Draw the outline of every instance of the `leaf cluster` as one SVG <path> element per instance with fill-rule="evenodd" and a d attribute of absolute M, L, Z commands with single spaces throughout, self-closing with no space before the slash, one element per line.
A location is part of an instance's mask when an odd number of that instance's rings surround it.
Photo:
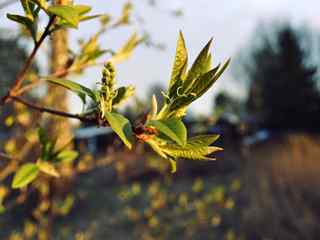
<path fill-rule="evenodd" d="M 56 150 L 56 140 L 50 140 L 47 134 L 43 128 L 38 128 L 38 137 L 41 148 L 41 152 L 39 157 L 35 163 L 26 163 L 20 166 L 14 176 L 12 184 L 12 188 L 20 188 L 24 187 L 29 184 L 36 179 L 40 172 L 47 174 L 54 177 L 59 177 L 60 175 L 58 171 L 55 166 L 60 163 L 70 163 L 78 157 L 78 154 L 75 150 L 67 150 L 68 144 Z"/>
<path fill-rule="evenodd" d="M 102 77 L 97 89 L 92 89 L 75 82 L 61 78 L 61 76 L 50 76 L 45 78 L 49 83 L 61 86 L 77 94 L 85 105 L 88 97 L 94 106 L 79 115 L 96 120 L 96 124 L 101 127 L 110 126 L 128 148 L 132 148 L 135 139 L 145 142 L 157 153 L 171 162 L 173 171 L 177 168 L 175 164 L 177 158 L 196 159 L 213 159 L 209 155 L 222 149 L 210 145 L 220 136 L 216 135 L 206 135 L 188 138 L 188 132 L 183 122 L 188 106 L 207 92 L 220 77 L 229 64 L 230 58 L 222 65 L 212 66 L 212 56 L 209 52 L 212 38 L 203 48 L 188 70 L 188 53 L 183 35 L 180 31 L 170 80 L 167 92 L 162 94 L 165 101 L 158 112 L 158 103 L 153 96 L 151 109 L 148 115 L 136 125 L 132 125 L 128 119 L 118 112 L 119 107 L 129 99 L 134 93 L 134 86 L 116 86 L 116 73 L 114 65 L 125 60 L 131 56 L 133 51 L 142 40 L 136 34 L 132 35 L 124 45 L 116 52 L 111 51 L 111 57 L 104 65 L 102 72 Z M 30 32 L 37 46 L 37 21 L 40 10 L 50 17 L 48 29 L 49 34 L 56 30 L 67 27 L 77 28 L 80 22 L 100 16 L 96 15 L 91 16 L 87 15 L 91 10 L 90 6 L 73 4 L 61 5 L 49 5 L 46 0 L 21 0 L 25 15 L 24 16 L 8 14 L 8 18 L 24 25 Z M 50 141 L 43 130 L 39 130 L 39 137 L 42 148 L 40 159 L 36 164 L 30 163 L 23 165 L 17 172 L 13 182 L 13 188 L 25 186 L 37 176 L 39 171 L 55 176 L 59 175 L 52 164 L 60 159 L 68 159 L 68 151 L 55 149 L 55 141 Z M 88 65 L 94 62 L 109 50 L 101 49 L 97 41 L 99 35 L 106 29 L 104 28 L 86 42 L 81 45 L 80 53 L 74 57 L 67 71 L 81 72 L 83 65 Z M 124 25 L 129 23 L 129 18 L 132 6 L 128 3 L 123 9 L 122 17 L 112 26 Z M 103 26 L 109 23 L 109 17 L 100 20 Z M 71 157 L 76 157 L 74 152 Z"/>

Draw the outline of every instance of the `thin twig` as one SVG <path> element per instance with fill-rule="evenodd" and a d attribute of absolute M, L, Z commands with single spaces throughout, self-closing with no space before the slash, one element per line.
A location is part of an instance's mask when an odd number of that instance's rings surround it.
<path fill-rule="evenodd" d="M 40 106 L 29 102 L 20 97 L 16 96 L 10 96 L 11 99 L 24 105 L 28 107 L 36 110 L 42 112 L 46 112 L 55 115 L 63 117 L 77 119 L 83 122 L 85 122 L 96 123 L 96 119 L 94 118 L 82 116 L 78 114 L 73 114 L 56 110 Z"/>
<path fill-rule="evenodd" d="M 11 88 L 7 95 L 2 99 L 2 103 L 4 103 L 11 97 L 9 96 L 14 96 L 20 87 L 25 77 L 25 76 L 31 67 L 36 54 L 41 45 L 47 36 L 48 36 L 51 25 L 54 23 L 56 16 L 54 15 L 55 16 L 51 17 L 43 33 L 40 38 L 36 43 L 30 55 L 27 59 L 25 64 L 17 76 L 14 84 Z"/>

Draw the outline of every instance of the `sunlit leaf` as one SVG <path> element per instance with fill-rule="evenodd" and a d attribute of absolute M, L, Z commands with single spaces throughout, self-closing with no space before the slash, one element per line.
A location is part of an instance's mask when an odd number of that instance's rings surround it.
<path fill-rule="evenodd" d="M 132 10 L 133 7 L 131 3 L 129 2 L 125 4 L 124 5 L 122 10 L 122 14 L 121 16 L 116 22 L 114 25 L 115 26 L 124 25 L 129 24 L 130 20 L 130 14 Z"/>
<path fill-rule="evenodd" d="M 48 9 L 48 5 L 47 0 L 29 0 L 29 1 L 34 3 L 36 4 L 42 9 L 46 11 Z"/>
<path fill-rule="evenodd" d="M 131 125 L 129 120 L 123 116 L 119 114 L 110 112 L 105 112 L 105 116 L 110 126 L 120 138 L 126 146 L 130 149 L 132 148 L 133 138 L 132 126 Z"/>
<path fill-rule="evenodd" d="M 187 131 L 185 126 L 183 122 L 181 120 L 177 119 L 169 119 L 167 120 L 153 120 L 149 121 L 148 125 L 153 126 L 159 131 L 177 143 L 182 146 L 186 144 L 187 135 Z"/>
<path fill-rule="evenodd" d="M 72 150 L 65 150 L 60 152 L 59 152 L 55 158 L 54 160 L 58 162 L 70 163 L 74 161 L 79 155 L 80 154 L 76 151 Z"/>
<path fill-rule="evenodd" d="M 182 33 L 180 30 L 179 35 L 179 37 L 177 42 L 176 53 L 173 66 L 170 83 L 169 86 L 169 93 L 171 88 L 174 84 L 175 84 L 178 78 L 176 77 L 181 76 L 182 72 L 182 70 L 186 68 L 186 65 L 188 60 L 188 56 L 184 38 Z"/>
<path fill-rule="evenodd" d="M 85 96 L 87 96 L 91 98 L 95 103 L 96 101 L 96 96 L 94 92 L 90 89 L 84 86 L 72 81 L 58 78 L 50 77 L 48 77 L 45 79 L 51 83 L 61 86 L 70 90 L 74 92 L 83 100 L 85 100 Z"/>
<path fill-rule="evenodd" d="M 79 16 L 84 15 L 89 12 L 90 12 L 92 8 L 90 6 L 86 5 L 72 5 L 72 9 L 73 7 L 77 12 Z"/>
<path fill-rule="evenodd" d="M 21 188 L 27 185 L 33 181 L 38 175 L 39 171 L 39 169 L 37 165 L 32 163 L 26 163 L 19 168 L 15 174 L 12 184 L 12 188 Z"/>
<path fill-rule="evenodd" d="M 169 160 L 171 168 L 171 173 L 175 173 L 177 169 L 177 165 L 176 160 L 175 160 L 171 158 L 169 158 Z"/>
<path fill-rule="evenodd" d="M 134 33 L 122 47 L 114 54 L 110 60 L 112 62 L 115 64 L 115 63 L 119 63 L 127 59 L 132 55 L 133 51 L 141 41 L 136 33 Z"/>
<path fill-rule="evenodd" d="M 48 12 L 57 16 L 64 20 L 73 27 L 76 28 L 78 26 L 80 18 L 78 10 L 77 11 L 76 6 L 64 5 L 53 5 L 48 8 Z"/>
<path fill-rule="evenodd" d="M 181 146 L 176 144 L 168 144 L 164 146 L 161 147 L 162 151 L 163 151 L 170 156 L 174 158 L 183 158 L 196 160 L 209 159 L 214 160 L 214 159 L 207 156 L 208 155 L 218 151 L 222 151 L 222 148 L 213 146 L 209 146 L 220 136 L 216 135 L 206 135 L 202 136 L 198 136 L 193 138 L 190 138 L 185 146 Z"/>
<path fill-rule="evenodd" d="M 221 68 L 218 69 L 219 66 L 205 74 L 198 80 L 196 82 L 193 87 L 191 91 L 195 93 L 196 93 L 197 97 L 198 98 L 202 96 L 219 78 L 226 69 L 228 66 L 230 62 L 230 59 L 228 59 Z M 212 73 L 214 73 L 214 76 L 212 76 Z"/>
<path fill-rule="evenodd" d="M 30 0 L 20 0 L 21 4 L 22 5 L 27 18 L 29 18 L 32 22 L 34 19 L 32 10 L 32 6 Z"/>
<path fill-rule="evenodd" d="M 218 70 L 219 66 L 202 75 L 197 79 L 194 82 L 191 89 L 188 91 L 191 92 L 193 95 L 194 93 L 195 98 L 198 98 L 210 88 L 214 83 L 217 79 L 216 77 L 215 79 L 215 75 Z"/>
<path fill-rule="evenodd" d="M 187 76 L 184 82 L 183 83 L 183 87 L 184 91 L 186 91 L 191 87 L 193 83 L 198 77 L 204 73 L 207 67 L 207 64 L 209 55 L 208 55 L 212 39 L 210 39 L 210 40 L 206 45 L 201 51 L 197 57 L 190 70 L 189 71 Z"/>
<path fill-rule="evenodd" d="M 25 26 L 28 30 L 33 38 L 35 39 L 36 38 L 35 34 L 36 35 L 35 29 L 33 25 L 33 21 L 30 18 L 23 16 L 12 14 L 7 14 L 7 18 L 8 18 L 13 21 L 17 22 Z"/>
<path fill-rule="evenodd" d="M 51 176 L 56 177 L 60 177 L 60 175 L 56 169 L 53 164 L 47 161 L 39 161 L 38 160 L 37 165 L 40 171 L 45 173 Z"/>
<path fill-rule="evenodd" d="M 130 97 L 134 94 L 135 88 L 133 86 L 129 86 L 127 87 L 121 87 L 116 90 L 117 94 L 115 98 L 113 98 L 112 103 L 113 106 L 115 107 L 119 106 L 123 103 Z"/>

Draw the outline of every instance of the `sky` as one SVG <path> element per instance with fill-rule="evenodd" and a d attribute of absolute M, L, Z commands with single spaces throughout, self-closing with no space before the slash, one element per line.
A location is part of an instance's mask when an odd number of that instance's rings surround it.
<path fill-rule="evenodd" d="M 254 31 L 259 23 L 277 20 L 286 20 L 298 25 L 306 24 L 310 27 L 320 32 L 320 0 L 228 0 L 224 1 L 206 0 L 155 0 L 156 6 L 149 5 L 150 0 L 134 0 L 133 25 L 109 32 L 100 39 L 102 47 L 118 49 L 130 35 L 135 31 L 141 34 L 146 30 L 155 42 L 166 45 L 165 51 L 143 46 L 138 47 L 133 55 L 128 61 L 117 66 L 118 80 L 119 85 L 132 84 L 136 86 L 137 95 L 144 97 L 152 85 L 159 83 L 165 87 L 167 86 L 175 52 L 175 48 L 178 31 L 181 30 L 184 34 L 189 54 L 189 58 L 192 62 L 196 55 L 210 38 L 214 38 L 212 50 L 215 65 L 231 57 L 233 60 L 230 67 L 209 92 L 191 105 L 192 112 L 202 114 L 208 113 L 212 106 L 212 99 L 220 90 L 225 90 L 241 97 L 245 96 L 245 92 L 242 86 L 240 76 L 235 76 L 233 62 L 236 62 L 238 53 L 248 46 L 253 37 Z M 92 13 L 105 13 L 116 16 L 120 14 L 124 0 L 110 1 L 74 0 L 78 4 L 87 4 L 93 7 Z M 71 47 L 76 46 L 79 38 L 86 39 L 98 29 L 98 23 L 93 20 L 80 25 L 79 30 L 70 32 L 70 39 Z M 92 86 L 101 79 L 100 70 L 96 68 L 88 71 L 78 81 L 85 85 Z M 70 94 L 70 104 L 72 112 L 80 111 L 81 105 L 76 96 Z M 0 27 L 15 26 L 4 18 L 2 10 L 0 20 Z M 19 12 L 20 5 L 13 5 L 6 10 L 10 12 Z M 172 12 L 177 10 L 182 11 L 183 15 L 179 17 L 174 17 Z M 143 19 L 143 23 L 137 24 L 137 19 Z"/>

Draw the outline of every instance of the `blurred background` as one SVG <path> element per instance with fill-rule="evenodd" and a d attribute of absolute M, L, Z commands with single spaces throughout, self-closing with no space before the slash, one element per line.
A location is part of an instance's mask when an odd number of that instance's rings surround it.
<path fill-rule="evenodd" d="M 118 83 L 136 85 L 136 97 L 120 110 L 132 119 L 136 119 L 146 114 L 153 93 L 161 101 L 161 92 L 166 90 L 170 75 L 178 31 L 183 30 L 191 60 L 212 36 L 214 66 L 231 56 L 231 65 L 222 77 L 208 93 L 192 105 L 185 119 L 190 136 L 201 133 L 214 133 L 222 135 L 216 144 L 225 150 L 216 155 L 217 161 L 194 161 L 178 160 L 177 173 L 171 175 L 169 164 L 140 143 L 131 151 L 126 149 L 109 128 L 102 128 L 71 122 L 63 127 L 79 154 L 78 158 L 64 171 L 62 179 L 53 180 L 44 176 L 26 190 L 10 190 L 9 186 L 18 163 L 0 156 L 0 239 L 227 239 L 319 239 L 320 209 L 318 204 L 320 199 L 320 81 L 319 77 L 320 53 L 320 3 L 315 0 L 298 1 L 294 0 L 249 0 L 227 1 L 138 0 L 130 2 L 130 19 L 104 34 L 99 40 L 99 46 L 104 49 L 118 49 L 135 31 L 143 40 L 128 60 L 116 66 Z M 5 17 L 6 12 L 21 13 L 22 9 L 18 1 L 8 1 L 0 0 L 0 97 L 5 94 L 33 45 L 22 29 Z M 34 120 L 40 115 L 17 104 L 11 104 L 0 108 L 0 152 L 19 156 L 24 161 L 31 161 L 36 152 L 34 132 L 37 126 Z M 73 1 L 77 3 L 92 5 L 92 13 L 107 14 L 112 19 L 120 19 L 127 1 Z M 70 30 L 67 34 L 70 49 L 75 52 L 81 48 L 78 42 L 85 41 L 100 28 L 99 20 L 82 23 L 79 30 Z M 46 74 L 53 63 L 51 46 L 47 43 L 40 53 L 29 77 L 32 82 L 32 74 Z M 101 66 L 95 66 L 71 79 L 92 88 L 101 77 Z M 81 101 L 74 95 L 64 95 L 66 106 L 54 105 L 75 113 L 82 110 Z M 32 100 L 41 99 L 50 93 L 46 87 L 40 86 L 32 91 L 27 97 Z"/>

